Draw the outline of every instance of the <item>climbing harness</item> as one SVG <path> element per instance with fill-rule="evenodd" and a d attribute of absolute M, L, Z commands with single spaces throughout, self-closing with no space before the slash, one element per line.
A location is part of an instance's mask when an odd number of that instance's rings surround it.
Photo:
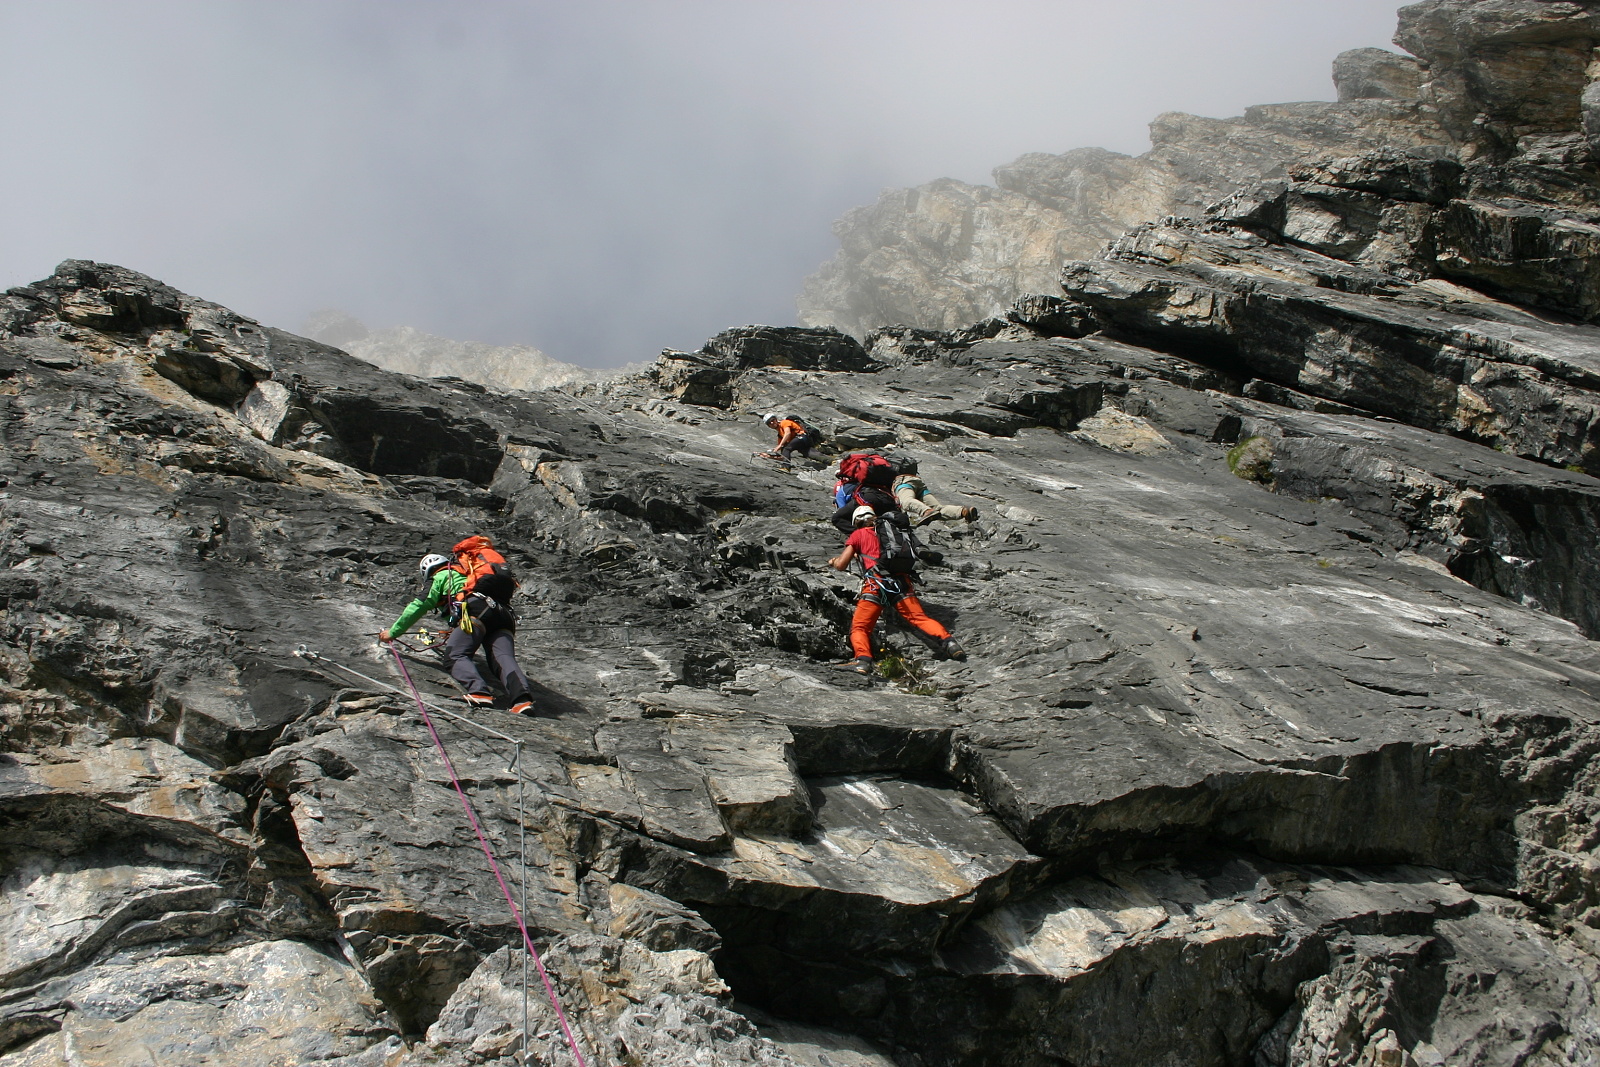
<path fill-rule="evenodd" d="M 885 598 L 884 607 L 891 606 L 908 595 L 908 590 L 899 578 L 885 574 L 877 568 L 864 572 L 875 584 L 877 592 Z"/>
<path fill-rule="evenodd" d="M 531 1032 L 528 1003 L 528 961 L 532 961 L 539 975 L 564 1037 L 578 1067 L 587 1066 L 550 975 L 533 943 L 526 923 L 527 887 L 525 780 L 522 767 L 523 741 L 425 700 L 410 677 L 398 648 L 389 649 L 406 685 L 404 690 L 329 659 L 301 645 L 293 655 L 335 668 L 383 689 L 412 697 L 445 767 L 482 851 L 499 886 L 520 934 L 525 951 L 523 963 L 523 1030 L 522 1061 L 529 1063 Z M 438 713 L 512 745 L 514 754 L 507 770 L 514 772 L 518 782 L 519 853 L 521 869 L 520 906 L 514 896 L 435 724 L 429 713 L 429 708 Z"/>

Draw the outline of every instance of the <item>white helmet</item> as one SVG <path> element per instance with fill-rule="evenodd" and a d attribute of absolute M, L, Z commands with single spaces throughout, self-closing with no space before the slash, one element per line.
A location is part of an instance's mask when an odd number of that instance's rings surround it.
<path fill-rule="evenodd" d="M 431 553 L 424 556 L 420 561 L 419 568 L 424 578 L 428 578 L 441 567 L 449 565 L 451 561 L 448 557 L 435 553 Z"/>
<path fill-rule="evenodd" d="M 868 505 L 859 505 L 852 513 L 852 518 L 853 524 L 859 526 L 876 520 L 876 513 L 872 507 Z"/>
<path fill-rule="evenodd" d="M 764 425 L 776 419 L 780 418 L 779 414 L 775 412 L 770 412 L 760 416 L 760 420 Z"/>

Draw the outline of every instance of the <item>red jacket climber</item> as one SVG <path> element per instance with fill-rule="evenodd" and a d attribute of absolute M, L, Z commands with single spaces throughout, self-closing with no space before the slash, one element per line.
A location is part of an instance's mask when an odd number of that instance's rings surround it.
<path fill-rule="evenodd" d="M 854 559 L 861 558 L 865 578 L 855 605 L 850 638 L 854 659 L 843 666 L 861 674 L 870 674 L 873 662 L 871 636 L 886 600 L 893 605 L 899 614 L 916 629 L 939 643 L 939 651 L 948 658 L 965 659 L 966 652 L 940 623 L 927 615 L 915 594 L 911 579 L 905 575 L 888 576 L 875 572 L 882 549 L 875 526 L 877 516 L 871 506 L 856 507 L 853 517 L 855 527 L 840 554 L 828 561 L 835 570 L 845 571 Z"/>

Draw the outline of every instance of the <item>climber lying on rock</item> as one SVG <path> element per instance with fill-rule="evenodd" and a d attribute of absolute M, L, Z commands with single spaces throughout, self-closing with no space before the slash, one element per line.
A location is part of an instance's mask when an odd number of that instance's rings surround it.
<path fill-rule="evenodd" d="M 785 416 L 775 413 L 768 413 L 760 416 L 762 423 L 778 433 L 778 440 L 772 451 L 762 454 L 766 457 L 778 459 L 784 462 L 790 462 L 795 454 L 811 459 L 811 450 L 821 442 L 823 434 L 816 429 L 806 427 L 802 421 L 792 416 Z"/>
<path fill-rule="evenodd" d="M 443 644 L 451 675 L 464 689 L 463 699 L 472 706 L 492 706 L 495 698 L 473 659 L 479 647 L 484 647 L 512 703 L 509 710 L 516 715 L 532 710 L 529 680 L 517 663 L 514 650 L 515 616 L 509 606 L 517 585 L 506 562 L 486 537 L 471 537 L 454 546 L 455 560 L 440 554 L 426 554 L 420 562 L 420 571 L 428 585 L 425 594 L 409 603 L 396 621 L 379 635 L 385 644 L 405 634 L 430 611 L 438 611 L 454 628 Z"/>
<path fill-rule="evenodd" d="M 861 674 L 871 674 L 873 660 L 871 635 L 885 604 L 891 604 L 908 623 L 936 642 L 939 652 L 947 658 L 964 659 L 966 654 L 954 637 L 937 621 L 928 616 L 913 591 L 914 567 L 917 559 L 915 539 L 903 514 L 896 511 L 880 517 L 870 505 L 859 505 L 852 514 L 854 527 L 841 553 L 828 561 L 832 568 L 843 571 L 859 558 L 865 577 L 856 601 L 850 636 L 853 659 L 842 666 Z"/>
<path fill-rule="evenodd" d="M 917 461 L 905 456 L 896 466 L 896 473 L 893 479 L 893 493 L 899 508 L 905 512 L 913 524 L 922 525 L 937 519 L 974 521 L 979 517 L 976 507 L 943 504 L 928 491 L 926 484 L 919 476 Z"/>

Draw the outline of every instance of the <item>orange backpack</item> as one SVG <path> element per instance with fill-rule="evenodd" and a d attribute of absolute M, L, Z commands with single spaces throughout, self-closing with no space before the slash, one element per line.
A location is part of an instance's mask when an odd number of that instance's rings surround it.
<path fill-rule="evenodd" d="M 462 600 L 475 593 L 489 598 L 503 606 L 508 606 L 518 586 L 508 563 L 487 538 L 475 535 L 456 544 L 452 550 L 456 555 L 455 568 L 465 575 L 466 581 L 457 599 Z"/>

